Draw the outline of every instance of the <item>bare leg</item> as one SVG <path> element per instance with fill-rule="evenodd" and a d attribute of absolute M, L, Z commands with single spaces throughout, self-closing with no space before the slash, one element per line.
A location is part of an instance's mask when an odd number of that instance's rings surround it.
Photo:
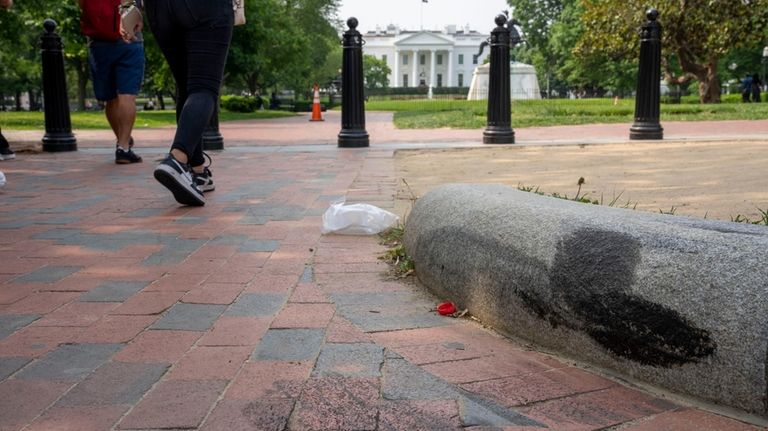
<path fill-rule="evenodd" d="M 117 97 L 107 102 L 105 110 L 107 119 L 116 137 L 118 145 L 126 149 L 129 149 L 130 140 L 136 117 L 136 95 L 122 94 Z"/>

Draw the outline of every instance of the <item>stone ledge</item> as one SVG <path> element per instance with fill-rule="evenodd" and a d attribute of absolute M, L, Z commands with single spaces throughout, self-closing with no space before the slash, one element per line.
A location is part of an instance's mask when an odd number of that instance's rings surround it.
<path fill-rule="evenodd" d="M 767 378 L 768 342 L 768 227 L 704 220 L 584 204 L 529 193 L 498 185 L 452 184 L 436 188 L 418 200 L 406 223 L 405 247 L 416 264 L 416 272 L 421 282 L 442 298 L 449 299 L 497 329 L 638 380 L 764 417 L 768 416 Z"/>

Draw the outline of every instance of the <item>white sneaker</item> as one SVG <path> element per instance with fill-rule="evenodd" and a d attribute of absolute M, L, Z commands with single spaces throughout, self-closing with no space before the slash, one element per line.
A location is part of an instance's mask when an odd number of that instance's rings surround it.
<path fill-rule="evenodd" d="M 3 187 L 6 183 L 6 178 L 3 172 L 0 171 L 0 187 Z"/>
<path fill-rule="evenodd" d="M 187 165 L 179 162 L 170 154 L 154 169 L 154 177 L 158 181 L 172 192 L 176 201 L 184 205 L 197 206 L 201 206 L 205 205 L 205 200 L 202 193 L 193 179 L 191 171 Z"/>
<path fill-rule="evenodd" d="M 3 148 L 1 149 L 0 150 L 0 160 L 11 160 L 16 158 L 15 153 L 9 148 Z"/>

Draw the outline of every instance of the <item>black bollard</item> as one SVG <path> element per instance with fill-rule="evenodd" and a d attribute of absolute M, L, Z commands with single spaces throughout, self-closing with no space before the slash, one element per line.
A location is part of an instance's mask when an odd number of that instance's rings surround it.
<path fill-rule="evenodd" d="M 224 150 L 224 140 L 219 129 L 219 104 L 217 100 L 211 119 L 202 136 L 202 146 L 203 150 Z"/>
<path fill-rule="evenodd" d="M 45 126 L 46 132 L 42 140 L 42 150 L 49 152 L 77 151 L 77 143 L 72 131 L 64 65 L 63 46 L 61 39 L 55 31 L 57 25 L 55 21 L 47 18 L 44 22 L 45 33 L 41 37 L 42 74 L 43 88 Z"/>
<path fill-rule="evenodd" d="M 659 123 L 660 109 L 661 49 L 661 26 L 657 21 L 659 13 L 656 9 L 649 9 L 646 15 L 648 20 L 642 27 L 640 33 L 641 43 L 636 95 L 635 120 L 630 129 L 630 139 L 637 140 L 663 139 L 663 129 Z"/>
<path fill-rule="evenodd" d="M 507 16 L 500 14 L 494 19 L 497 27 L 492 30 L 490 38 L 490 62 L 487 119 L 487 127 L 483 133 L 483 143 L 488 144 L 512 144 L 515 140 L 515 133 L 511 126 L 510 60 L 509 50 L 512 46 L 511 29 L 515 30 L 513 26 L 506 28 Z"/>
<path fill-rule="evenodd" d="M 342 91 L 342 129 L 338 136 L 338 146 L 352 148 L 369 146 L 369 136 L 365 128 L 364 95 L 363 64 L 362 47 L 364 43 L 362 36 L 357 30 L 358 22 L 357 18 L 352 17 L 347 20 L 349 30 L 344 33 L 343 38 Z"/>

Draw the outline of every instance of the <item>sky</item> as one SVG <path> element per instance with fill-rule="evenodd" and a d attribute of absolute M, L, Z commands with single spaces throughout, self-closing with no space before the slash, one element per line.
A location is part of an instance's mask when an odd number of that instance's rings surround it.
<path fill-rule="evenodd" d="M 420 0 L 341 0 L 339 10 L 339 18 L 344 22 L 351 16 L 357 17 L 359 23 L 358 30 L 364 33 L 375 29 L 377 25 L 383 28 L 389 24 L 394 24 L 405 30 L 441 30 L 447 25 L 455 25 L 462 27 L 469 23 L 471 30 L 477 30 L 483 33 L 489 33 L 495 27 L 494 17 L 506 9 L 510 9 L 506 0 L 428 0 L 427 4 Z"/>

